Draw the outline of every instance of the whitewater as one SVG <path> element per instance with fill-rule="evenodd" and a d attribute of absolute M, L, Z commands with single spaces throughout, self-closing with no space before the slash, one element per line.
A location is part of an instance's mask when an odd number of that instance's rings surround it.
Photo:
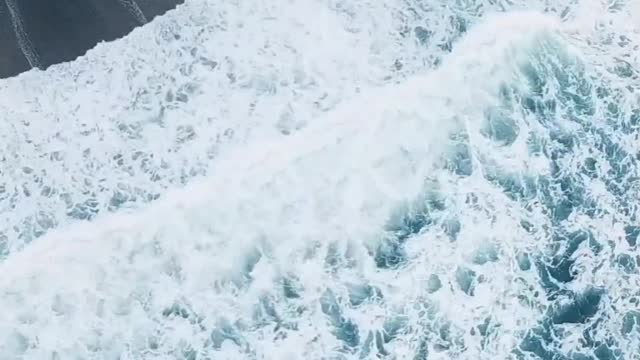
<path fill-rule="evenodd" d="M 0 80 L 0 359 L 539 359 L 568 360 L 640 359 L 640 271 L 638 200 L 640 193 L 640 2 L 629 0 L 388 0 L 371 2 L 346 0 L 275 0 L 268 2 L 190 0 L 114 42 L 99 44 L 78 60 Z"/>

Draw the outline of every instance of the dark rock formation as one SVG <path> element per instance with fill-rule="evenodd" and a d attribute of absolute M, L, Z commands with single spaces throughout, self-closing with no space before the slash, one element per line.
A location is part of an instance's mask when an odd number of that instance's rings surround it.
<path fill-rule="evenodd" d="M 33 67 L 45 68 L 53 64 L 74 60 L 101 41 L 110 41 L 124 36 L 137 26 L 141 25 L 173 8 L 184 0 L 11 0 L 0 0 L 0 79 L 16 75 Z"/>

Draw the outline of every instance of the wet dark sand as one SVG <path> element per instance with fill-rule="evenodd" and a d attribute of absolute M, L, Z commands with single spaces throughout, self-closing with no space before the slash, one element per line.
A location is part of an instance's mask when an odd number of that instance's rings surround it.
<path fill-rule="evenodd" d="M 16 33 L 14 22 L 17 13 L 23 30 L 31 45 L 32 51 L 37 54 L 36 59 L 30 58 L 32 65 L 44 68 L 54 64 L 73 60 L 95 46 L 99 41 L 109 41 L 122 37 L 136 27 L 173 8 L 184 0 L 15 0 L 0 0 L 0 78 L 12 77 L 32 67 L 27 59 L 29 50 L 19 44 L 19 38 Z M 12 14 L 8 6 L 16 6 Z M 132 11 L 137 6 L 140 12 Z"/>

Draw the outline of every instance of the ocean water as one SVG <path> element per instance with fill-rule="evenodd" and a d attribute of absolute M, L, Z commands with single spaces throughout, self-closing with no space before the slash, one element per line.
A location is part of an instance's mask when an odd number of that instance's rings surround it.
<path fill-rule="evenodd" d="M 579 360 L 640 359 L 640 222 L 638 218 L 640 142 L 640 3 L 629 0 L 386 0 L 382 1 L 274 0 L 267 3 L 190 1 L 115 42 L 100 44 L 79 60 L 0 81 L 0 346 L 2 359 L 519 359 Z"/>

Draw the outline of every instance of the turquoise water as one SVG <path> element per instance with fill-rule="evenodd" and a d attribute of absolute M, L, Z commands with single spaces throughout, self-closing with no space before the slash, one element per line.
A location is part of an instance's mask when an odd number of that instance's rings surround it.
<path fill-rule="evenodd" d="M 373 3 L 306 0 L 258 5 L 191 1 L 114 43 L 102 44 L 78 61 L 0 82 L 3 171 L 0 176 L 0 243 L 0 304 L 7 318 L 0 323 L 0 353 L 7 359 L 469 359 L 637 359 L 640 353 L 638 178 L 640 116 L 638 99 L 639 9 L 635 2 L 565 1 L 386 1 Z"/>

